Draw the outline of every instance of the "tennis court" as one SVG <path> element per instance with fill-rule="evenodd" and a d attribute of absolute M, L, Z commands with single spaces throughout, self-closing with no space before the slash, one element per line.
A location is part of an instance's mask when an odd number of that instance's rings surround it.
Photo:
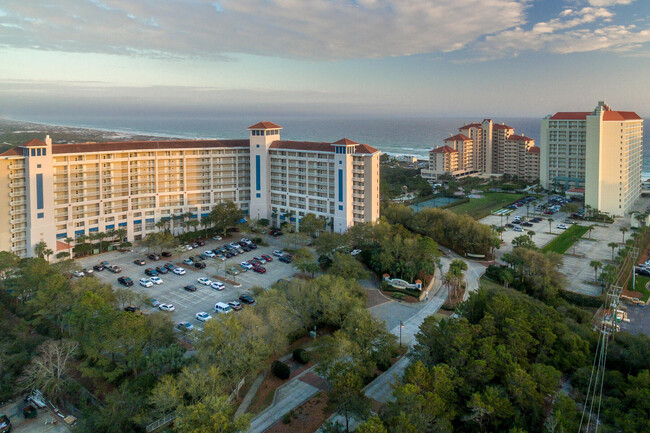
<path fill-rule="evenodd" d="M 446 197 L 437 197 L 432 199 L 419 203 L 412 205 L 410 207 L 416 211 L 418 211 L 428 207 L 438 207 L 450 204 L 455 202 L 459 200 L 458 198 Z"/>

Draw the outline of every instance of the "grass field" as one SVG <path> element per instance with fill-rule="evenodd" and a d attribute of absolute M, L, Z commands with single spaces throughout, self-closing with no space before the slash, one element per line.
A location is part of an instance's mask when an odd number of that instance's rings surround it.
<path fill-rule="evenodd" d="M 642 293 L 642 297 L 640 299 L 647 302 L 650 297 L 650 291 L 646 287 L 647 283 L 650 282 L 650 277 L 643 276 L 639 275 L 636 275 L 636 283 L 634 288 L 632 288 L 632 279 L 629 280 L 628 286 L 628 290 L 632 290 L 637 291 Z"/>
<path fill-rule="evenodd" d="M 576 224 L 574 224 L 555 238 L 542 248 L 542 252 L 553 251 L 563 255 L 574 243 L 574 237 L 580 238 L 588 231 L 588 227 Z"/>
<path fill-rule="evenodd" d="M 494 211 L 499 209 L 525 196 L 524 194 L 496 193 L 485 193 L 483 197 L 478 199 L 470 198 L 469 203 L 464 203 L 448 208 L 451 211 L 457 214 L 467 214 L 477 220 L 485 217 L 489 215 Z"/>

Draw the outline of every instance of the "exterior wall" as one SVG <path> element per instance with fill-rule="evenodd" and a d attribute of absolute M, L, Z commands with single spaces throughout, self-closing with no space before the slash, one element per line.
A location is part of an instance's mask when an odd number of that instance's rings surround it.
<path fill-rule="evenodd" d="M 53 192 L 53 160 L 51 142 L 48 136 L 45 147 L 27 147 L 28 154 L 25 158 L 26 195 L 27 199 L 27 232 L 26 247 L 31 253 L 39 242 L 44 241 L 52 251 L 56 252 L 56 240 L 55 233 L 52 229 L 54 224 L 53 211 L 54 207 Z"/>
<path fill-rule="evenodd" d="M 575 187 L 585 187 L 585 174 L 586 137 L 587 133 L 586 120 L 554 120 L 549 118 L 542 121 L 541 136 L 541 162 L 542 184 L 545 188 L 563 190 Z"/>
<path fill-rule="evenodd" d="M 550 172 L 549 162 L 550 154 L 549 134 L 550 120 L 549 121 L 550 115 L 541 120 L 540 131 L 540 144 L 539 142 L 540 152 L 539 173 L 540 185 L 545 189 L 551 189 L 551 180 L 549 176 Z"/>
<path fill-rule="evenodd" d="M 363 179 L 355 176 L 353 169 L 353 156 L 354 146 L 337 146 L 334 161 L 335 208 L 334 210 L 333 231 L 340 233 L 345 232 L 353 223 L 353 212 L 354 208 L 353 201 L 353 182 L 358 183 L 362 183 Z M 360 170 L 357 167 L 356 171 Z"/>
<path fill-rule="evenodd" d="M 482 151 L 484 156 L 483 158 L 481 170 L 487 174 L 491 174 L 495 172 L 493 165 L 493 124 L 491 120 L 485 118 L 481 125 L 482 137 L 481 143 Z"/>
<path fill-rule="evenodd" d="M 537 181 L 540 177 L 540 153 L 528 151 L 526 155 L 526 159 L 525 166 L 526 164 L 525 174 L 525 178 L 529 181 Z"/>
<path fill-rule="evenodd" d="M 269 219 L 271 212 L 271 174 L 269 157 L 269 149 L 274 140 L 280 140 L 279 130 L 269 129 L 253 129 L 250 133 L 250 171 L 251 175 L 250 182 L 251 191 L 250 208 L 250 217 L 258 219 Z"/>
<path fill-rule="evenodd" d="M 27 230 L 26 205 L 26 196 L 24 167 L 25 161 L 23 156 L 13 156 L 0 158 L 0 179 L 6 180 L 0 183 L 0 221 L 5 221 L 0 226 L 0 251 L 10 251 L 18 254 L 25 255 L 27 251 L 26 228 Z"/>
<path fill-rule="evenodd" d="M 380 215 L 380 202 L 379 198 L 380 194 L 380 176 L 379 172 L 380 162 L 379 164 L 380 154 L 375 154 L 373 155 L 363 155 L 364 173 L 365 182 L 363 192 L 363 204 L 365 208 L 365 214 L 363 218 L 363 222 L 374 222 L 378 220 Z M 366 176 L 369 172 L 372 176 Z"/>

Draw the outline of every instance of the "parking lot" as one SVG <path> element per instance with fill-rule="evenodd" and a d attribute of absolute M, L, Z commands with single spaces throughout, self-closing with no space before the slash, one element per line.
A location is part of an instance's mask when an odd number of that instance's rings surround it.
<path fill-rule="evenodd" d="M 144 313 L 171 314 L 175 323 L 187 321 L 200 328 L 202 323 L 195 319 L 195 313 L 203 311 L 215 316 L 214 305 L 218 302 L 227 302 L 237 300 L 242 293 L 250 293 L 250 289 L 255 286 L 267 288 L 280 279 L 290 279 L 297 273 L 292 265 L 281 262 L 275 257 L 273 261 L 264 265 L 267 271 L 264 275 L 252 271 L 242 272 L 238 276 L 226 275 L 224 270 L 233 266 L 241 271 L 240 263 L 265 254 L 272 255 L 272 251 L 280 246 L 275 239 L 269 237 L 268 241 L 277 244 L 264 247 L 258 245 L 257 249 L 236 256 L 224 261 L 214 258 L 205 259 L 207 267 L 202 270 L 183 264 L 181 260 L 241 239 L 243 235 L 230 237 L 221 241 L 208 241 L 205 246 L 179 254 L 175 252 L 171 258 L 162 258 L 158 261 L 151 261 L 145 257 L 149 254 L 145 248 L 136 248 L 130 253 L 110 252 L 76 260 L 82 268 L 88 268 L 104 261 L 122 267 L 122 273 L 115 274 L 107 270 L 93 273 L 97 278 L 110 284 L 115 288 L 122 287 L 117 281 L 117 277 L 128 276 L 133 280 L 134 284 L 130 289 L 163 303 L 172 303 L 176 310 L 172 312 L 163 312 L 148 304 L 141 308 Z M 164 283 L 147 288 L 140 286 L 139 279 L 145 277 L 145 269 L 163 265 L 170 262 L 187 270 L 185 275 L 177 275 L 171 272 L 159 276 Z M 197 278 L 208 277 L 214 281 L 218 271 L 219 277 L 226 277 L 242 286 L 238 287 L 225 282 L 225 289 L 220 291 L 198 283 Z M 187 285 L 194 285 L 198 290 L 190 293 L 182 288 Z M 135 264 L 134 259 L 144 259 L 147 263 L 142 267 Z"/>

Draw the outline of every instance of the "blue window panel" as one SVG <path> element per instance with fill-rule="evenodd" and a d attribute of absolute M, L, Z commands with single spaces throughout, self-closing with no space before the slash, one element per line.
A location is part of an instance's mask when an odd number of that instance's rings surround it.
<path fill-rule="evenodd" d="M 89 232 L 97 232 L 100 230 L 96 227 L 92 228 L 91 229 L 90 227 Z"/>
<path fill-rule="evenodd" d="M 261 198 L 261 193 L 256 193 L 256 198 Z"/>
<path fill-rule="evenodd" d="M 243 211 L 244 215 L 248 215 L 249 213 L 248 209 L 244 209 Z"/>
<path fill-rule="evenodd" d="M 201 216 L 201 218 L 204 218 L 209 217 L 209 213 L 202 213 Z"/>
<path fill-rule="evenodd" d="M 43 212 L 39 212 L 38 214 L 37 212 L 37 217 L 38 219 L 42 219 L 44 218 L 44 214 Z"/>
<path fill-rule="evenodd" d="M 339 205 L 339 210 L 343 211 L 341 210 L 343 210 L 343 205 Z"/>
<path fill-rule="evenodd" d="M 56 236 L 57 240 L 58 239 L 66 238 L 67 237 L 67 233 L 58 233 Z"/>
<path fill-rule="evenodd" d="M 37 150 L 37 156 L 41 156 L 41 150 L 39 147 Z"/>
<path fill-rule="evenodd" d="M 118 227 L 126 227 L 127 225 L 127 223 L 125 222 L 121 222 L 123 223 L 120 223 L 119 222 Z"/>
<path fill-rule="evenodd" d="M 342 165 L 342 161 L 339 161 L 339 165 Z"/>
<path fill-rule="evenodd" d="M 42 155 L 45 156 L 46 156 L 46 150 L 44 147 L 42 150 Z"/>
<path fill-rule="evenodd" d="M 338 171 L 338 184 L 339 182 L 338 194 L 339 198 L 338 201 L 341 202 L 343 201 L 343 171 L 344 170 L 340 169 Z"/>
<path fill-rule="evenodd" d="M 136 220 L 135 219 L 134 224 L 142 224 L 142 220 Z"/>
<path fill-rule="evenodd" d="M 261 166 L 261 159 L 260 155 L 256 155 L 256 190 L 259 191 L 261 190 L 261 176 L 260 172 Z"/>
<path fill-rule="evenodd" d="M 291 217 L 290 220 L 291 222 L 295 222 L 296 221 L 295 217 Z"/>
<path fill-rule="evenodd" d="M 75 237 L 80 236 L 85 234 L 85 230 L 81 229 L 83 230 L 79 230 L 75 231 Z"/>
<path fill-rule="evenodd" d="M 37 205 L 37 209 L 40 209 L 39 210 L 44 208 L 43 187 L 43 175 L 41 174 L 36 174 L 36 185 Z"/>
<path fill-rule="evenodd" d="M 193 214 L 189 217 L 195 219 L 199 216 L 197 214 Z"/>
<path fill-rule="evenodd" d="M 111 225 L 106 225 L 106 230 L 109 230 L 114 229 L 115 225 L 114 227 L 114 224 L 109 224 Z"/>
<path fill-rule="evenodd" d="M 284 220 L 285 219 L 286 219 L 284 215 L 280 215 L 280 219 Z"/>
<path fill-rule="evenodd" d="M 153 218 L 149 218 L 145 220 L 148 223 L 154 223 L 155 221 L 155 219 Z"/>
<path fill-rule="evenodd" d="M 35 156 L 35 149 L 31 149 L 31 156 Z"/>

